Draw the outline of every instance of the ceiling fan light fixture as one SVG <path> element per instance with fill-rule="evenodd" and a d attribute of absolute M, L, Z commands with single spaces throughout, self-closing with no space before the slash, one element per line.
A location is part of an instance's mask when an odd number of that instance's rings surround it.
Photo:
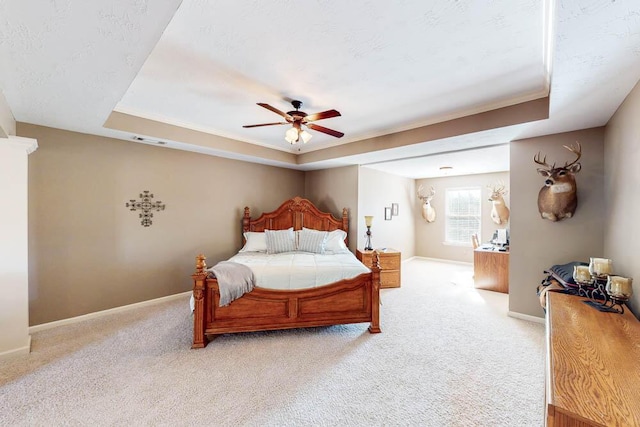
<path fill-rule="evenodd" d="M 291 144 L 296 144 L 299 138 L 298 130 L 296 128 L 292 127 L 293 128 L 288 129 L 285 134 L 285 140 Z"/>
<path fill-rule="evenodd" d="M 289 125 L 293 126 L 285 132 L 285 140 L 293 145 L 298 143 L 301 139 L 305 144 L 311 140 L 312 134 L 302 128 L 303 125 L 312 130 L 330 135 L 337 138 L 343 137 L 344 133 L 318 125 L 312 122 L 341 116 L 340 112 L 334 109 L 324 111 L 317 113 L 309 114 L 299 110 L 302 105 L 301 101 L 294 100 L 290 102 L 295 109 L 286 113 L 266 103 L 258 103 L 258 105 L 275 113 L 284 118 L 286 121 L 248 125 L 243 125 L 243 128 L 251 128 L 278 125 Z"/>
<path fill-rule="evenodd" d="M 306 144 L 313 136 L 312 134 L 305 130 L 304 130 L 299 134 L 302 139 L 304 144 Z"/>

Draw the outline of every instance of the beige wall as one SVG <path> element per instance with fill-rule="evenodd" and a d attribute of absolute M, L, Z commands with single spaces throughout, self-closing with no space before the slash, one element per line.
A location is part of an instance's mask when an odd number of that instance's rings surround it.
<path fill-rule="evenodd" d="M 510 143 L 510 160 L 511 216 L 510 235 L 511 239 L 510 254 L 510 287 L 509 310 L 516 313 L 540 317 L 544 314 L 534 291 L 544 276 L 543 271 L 550 266 L 575 261 L 589 261 L 589 257 L 600 257 L 604 255 L 603 246 L 605 221 L 604 194 L 604 128 L 590 129 L 516 141 Z M 578 207 L 573 218 L 557 222 L 541 219 L 537 207 L 537 195 L 545 180 L 536 171 L 537 167 L 532 158 L 539 152 L 545 154 L 549 163 L 561 164 L 576 157 L 562 147 L 580 141 L 582 147 L 581 170 L 576 176 L 578 188 Z"/>
<path fill-rule="evenodd" d="M 350 209 L 350 248 L 364 247 L 364 214 L 374 214 L 373 247 L 394 247 L 402 251 L 404 259 L 415 255 L 472 262 L 471 248 L 444 247 L 437 231 L 442 225 L 444 187 L 468 185 L 480 181 L 486 195 L 486 184 L 497 179 L 510 180 L 507 203 L 512 212 L 511 237 L 510 311 L 542 317 L 535 290 L 544 269 L 553 264 L 610 255 L 622 274 L 633 276 L 635 272 L 631 259 L 635 251 L 619 247 L 619 239 L 635 230 L 629 216 L 624 215 L 635 198 L 618 196 L 633 191 L 620 180 L 638 182 L 637 172 L 631 164 L 619 168 L 621 161 L 632 162 L 637 153 L 629 134 L 637 133 L 637 126 L 630 117 L 637 116 L 640 95 L 637 87 L 607 126 L 607 185 L 610 214 L 617 220 L 607 223 L 605 252 L 603 128 L 516 141 L 511 144 L 511 174 L 505 173 L 413 181 L 357 165 L 306 173 L 18 123 L 18 135 L 39 139 L 41 148 L 29 158 L 30 325 L 38 324 L 186 291 L 191 287 L 189 276 L 195 253 L 204 252 L 210 265 L 233 254 L 240 246 L 240 218 L 243 206 L 250 205 L 255 215 L 274 209 L 285 199 L 299 194 L 312 200 L 320 208 L 340 216 L 342 206 Z M 560 162 L 568 159 L 568 153 L 561 146 L 579 140 L 583 145 L 582 171 L 578 175 L 580 205 L 575 218 L 554 224 L 539 218 L 536 205 L 537 192 L 543 183 L 531 158 L 539 151 Z M 148 228 L 141 227 L 137 215 L 123 205 L 144 190 L 149 190 L 168 206 L 165 211 L 154 214 L 154 224 Z M 438 192 L 434 201 L 439 216 L 435 224 L 426 224 L 420 216 L 420 204 L 414 193 L 419 183 L 435 186 Z M 487 240 L 496 227 L 489 218 L 490 204 L 487 200 L 483 214 L 483 241 Z M 384 222 L 384 206 L 400 204 L 400 216 Z M 426 242 L 438 241 L 438 247 Z M 264 191 L 265 182 L 271 190 Z"/>
<path fill-rule="evenodd" d="M 640 227 L 638 223 L 638 213 L 640 209 L 640 200 L 638 196 L 640 185 L 640 146 L 639 142 L 640 128 L 640 82 L 631 92 L 607 125 L 605 131 L 605 187 L 604 210 L 607 220 L 605 228 L 604 255 L 613 260 L 614 273 L 634 278 L 634 293 L 630 305 L 636 316 L 640 316 L 640 264 L 639 260 L 640 246 Z"/>
<path fill-rule="evenodd" d="M 349 247 L 355 254 L 358 232 L 358 223 L 356 219 L 358 216 L 358 166 L 348 166 L 346 167 L 336 168 L 324 170 L 310 171 L 306 172 L 305 177 L 305 197 L 312 201 L 320 210 L 331 213 L 339 219 L 342 215 L 342 209 L 346 207 L 349 211 Z"/>
<path fill-rule="evenodd" d="M 491 219 L 492 204 L 489 200 L 490 190 L 486 187 L 502 180 L 508 192 L 505 196 L 506 205 L 510 208 L 509 172 L 504 172 L 496 173 L 422 179 L 416 181 L 416 188 L 423 184 L 426 192 L 432 185 L 437 192 L 430 205 L 436 210 L 436 220 L 432 223 L 428 223 L 421 217 L 422 202 L 415 196 L 412 200 L 412 208 L 415 213 L 416 255 L 424 257 L 444 259 L 465 262 L 473 262 L 473 250 L 470 240 L 466 246 L 444 245 L 445 235 L 445 198 L 446 190 L 450 188 L 473 187 L 480 187 L 482 192 L 481 232 L 479 238 L 481 242 L 490 241 L 496 228 L 505 228 L 505 226 L 495 224 Z"/>
<path fill-rule="evenodd" d="M 31 325 L 44 323 L 187 291 L 192 287 L 189 276 L 193 271 L 196 254 L 205 253 L 210 266 L 234 254 L 241 246 L 241 217 L 244 206 L 249 206 L 255 216 L 278 207 L 283 200 L 304 193 L 304 172 L 224 159 L 193 153 L 18 123 L 18 134 L 38 139 L 40 149 L 29 157 L 29 298 Z M 148 190 L 167 206 L 165 211 L 154 213 L 152 227 L 142 227 L 137 212 L 131 212 L 124 204 L 144 190 Z"/>
<path fill-rule="evenodd" d="M 362 249 L 365 245 L 365 236 L 366 228 L 364 222 L 364 215 L 374 215 L 373 222 L 371 229 L 372 235 L 372 247 L 377 248 L 392 248 L 402 251 L 402 259 L 407 259 L 415 255 L 414 213 L 412 207 L 415 191 L 415 180 L 390 174 L 366 167 L 360 167 L 358 180 L 359 212 L 357 219 L 358 225 L 358 248 Z M 393 216 L 391 220 L 384 220 L 384 207 L 391 207 L 392 203 L 399 203 L 398 216 Z"/>

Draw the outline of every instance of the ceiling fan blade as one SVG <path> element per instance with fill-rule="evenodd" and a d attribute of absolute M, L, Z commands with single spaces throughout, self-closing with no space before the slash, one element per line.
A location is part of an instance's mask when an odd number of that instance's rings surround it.
<path fill-rule="evenodd" d="M 276 108 L 265 103 L 258 103 L 256 104 L 271 111 L 279 115 L 280 115 L 288 120 L 292 120 L 292 117 L 288 114 L 279 110 Z"/>
<path fill-rule="evenodd" d="M 287 122 L 276 122 L 272 123 L 257 124 L 251 125 L 243 125 L 243 128 L 249 128 L 265 126 L 277 125 L 290 124 Z"/>
<path fill-rule="evenodd" d="M 340 112 L 334 109 L 330 110 L 329 110 L 322 112 L 311 114 L 305 117 L 303 120 L 305 123 L 324 119 L 336 117 L 341 116 Z"/>
<path fill-rule="evenodd" d="M 341 138 L 344 134 L 344 133 L 324 127 L 310 123 L 305 125 L 308 127 L 316 131 L 328 134 L 337 138 Z"/>

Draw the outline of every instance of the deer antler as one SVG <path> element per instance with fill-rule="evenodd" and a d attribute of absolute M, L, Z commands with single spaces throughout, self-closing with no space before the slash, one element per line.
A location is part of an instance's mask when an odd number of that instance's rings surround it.
<path fill-rule="evenodd" d="M 537 152 L 539 153 L 535 156 L 534 157 L 534 161 L 535 163 L 545 167 L 545 169 L 550 170 L 554 168 L 555 168 L 555 163 L 552 165 L 547 164 L 546 161 L 546 154 L 544 157 L 542 161 L 540 161 L 540 152 Z"/>
<path fill-rule="evenodd" d="M 497 182 L 486 186 L 488 187 L 487 188 L 491 190 L 492 193 L 497 193 L 504 194 L 506 193 L 505 189 L 505 185 L 501 180 Z"/>
<path fill-rule="evenodd" d="M 430 188 L 429 194 L 426 194 L 428 195 L 423 194 L 423 186 L 422 184 L 418 187 L 417 194 L 418 198 L 422 200 L 422 201 L 426 201 L 432 198 L 435 194 L 435 189 L 432 185 Z"/>
<path fill-rule="evenodd" d="M 562 146 L 577 156 L 575 160 L 574 161 L 570 163 L 566 162 L 564 167 L 565 169 L 570 167 L 578 162 L 581 157 L 581 147 L 580 143 L 576 141 L 576 147 L 563 145 L 565 146 Z"/>

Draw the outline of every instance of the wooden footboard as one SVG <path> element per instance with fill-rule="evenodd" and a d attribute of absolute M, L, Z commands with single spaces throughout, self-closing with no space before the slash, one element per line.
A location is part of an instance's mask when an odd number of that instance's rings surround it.
<path fill-rule="evenodd" d="M 196 257 L 196 272 L 193 276 L 195 305 L 194 316 L 194 336 L 192 348 L 201 348 L 206 346 L 209 338 L 223 333 L 247 332 L 356 323 L 370 323 L 369 330 L 372 334 L 381 332 L 379 320 L 380 293 L 380 278 L 377 254 L 374 254 L 375 260 L 371 273 L 367 273 L 318 288 L 299 290 L 272 290 L 258 287 L 224 307 L 219 307 L 219 288 L 215 278 L 207 278 L 205 258 L 202 254 Z"/>

